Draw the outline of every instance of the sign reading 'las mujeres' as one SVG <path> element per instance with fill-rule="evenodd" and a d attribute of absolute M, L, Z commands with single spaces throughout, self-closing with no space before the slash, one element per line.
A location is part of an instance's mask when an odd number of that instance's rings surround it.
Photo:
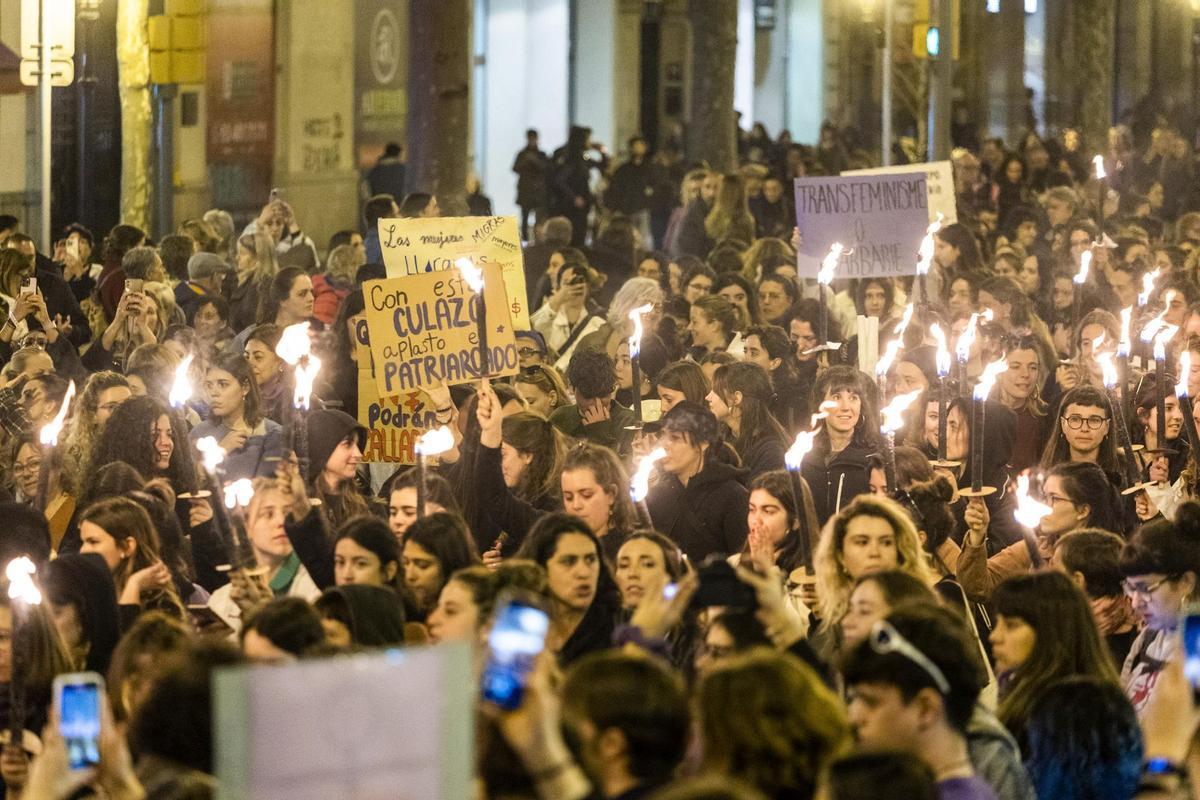
<path fill-rule="evenodd" d="M 798 257 L 798 275 L 815 278 L 832 244 L 838 241 L 849 251 L 840 259 L 837 277 L 899 276 L 915 273 L 917 254 L 928 223 L 928 206 L 925 174 L 799 178 L 794 181 L 797 223 L 802 243 Z"/>
<path fill-rule="evenodd" d="M 451 270 L 364 282 L 363 287 L 370 345 L 379 397 L 388 397 L 438 384 L 452 385 L 476 380 L 482 377 L 478 330 L 478 298 L 456 268 Z M 490 377 L 516 374 L 519 365 L 511 319 L 507 309 L 505 287 L 499 265 L 485 264 L 483 270 L 488 311 L 487 316 Z"/>

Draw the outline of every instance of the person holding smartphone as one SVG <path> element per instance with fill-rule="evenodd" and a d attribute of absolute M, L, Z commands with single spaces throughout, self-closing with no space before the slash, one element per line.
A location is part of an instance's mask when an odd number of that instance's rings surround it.
<path fill-rule="evenodd" d="M 115 309 L 114 317 L 101 336 L 82 356 L 83 365 L 90 370 L 116 369 L 120 372 L 126 355 L 141 345 L 157 341 L 152 325 L 156 322 L 157 309 L 153 300 L 139 289 L 131 287 L 120 296 Z"/>

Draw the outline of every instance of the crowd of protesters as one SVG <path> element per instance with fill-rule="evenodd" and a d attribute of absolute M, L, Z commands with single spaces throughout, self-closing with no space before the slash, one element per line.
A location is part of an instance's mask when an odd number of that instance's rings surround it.
<path fill-rule="evenodd" d="M 454 446 L 426 471 L 363 462 L 354 329 L 364 320 L 363 281 L 383 277 L 377 220 L 441 214 L 431 194 L 374 194 L 360 223 L 319 246 L 305 232 L 306 210 L 273 198 L 252 221 L 215 209 L 157 241 L 125 223 L 100 236 L 76 223 L 55 242 L 37 242 L 0 216 L 0 294 L 8 313 L 0 334 L 0 562 L 29 555 L 45 595 L 14 632 L 12 605 L 0 592 L 0 683 L 11 680 L 17 632 L 28 700 L 22 721 L 0 700 L 0 723 L 25 731 L 0 757 L 6 796 L 40 799 L 81 796 L 176 798 L 216 795 L 211 671 L 230 664 L 282 662 L 441 642 L 467 642 L 482 666 L 494 609 L 513 590 L 549 610 L 547 642 L 515 711 L 479 703 L 475 746 L 479 798 L 914 798 L 1030 800 L 1191 796 L 1198 710 L 1183 667 L 1182 620 L 1200 596 L 1200 470 L 1175 384 L 1200 393 L 1200 202 L 1191 132 L 1166 120 L 1117 128 L 1089 151 L 1076 132 L 974 143 L 953 152 L 958 221 L 938 229 L 924 300 L 911 277 L 838 279 L 828 288 L 798 274 L 792 179 L 870 165 L 851 133 L 826 124 L 814 148 L 756 126 L 740 136 L 741 167 L 723 174 L 635 136 L 619 165 L 580 127 L 551 155 L 532 132 L 515 161 L 531 329 L 517 331 L 518 375 L 427 390 L 437 422 L 453 431 Z M 88 669 L 108 678 L 99 767 L 71 772 L 49 700 L 55 676 Z M 210 436 L 226 451 L 225 478 L 252 481 L 244 547 L 231 549 L 196 447 Z M 306 322 L 322 367 L 305 429 L 293 420 L 293 369 L 276 351 L 286 328 Z M 879 376 L 859 370 L 859 318 L 878 318 L 878 353 L 900 336 L 898 356 Z M 891 458 L 879 432 L 882 406 L 916 392 Z M 973 431 L 972 386 L 995 361 L 1007 362 Z M 662 450 L 639 506 L 631 500 L 631 473 L 655 447 Z M 391 147 L 371 179 L 404 186 L 402 151 Z M 1043 506 L 1032 530 L 1018 521 L 1020 475 Z M 813 443 L 794 482 L 785 457 L 798 433 L 812 431 Z M 631 310 L 647 306 L 636 372 L 630 363 Z M 938 371 L 938 350 L 964 344 L 965 362 L 948 377 Z M 170 397 L 183 363 L 195 393 L 186 402 Z M 57 446 L 42 446 L 38 431 L 64 419 Z M 1116 353 L 1130 357 L 1115 386 L 1106 369 Z M 1147 325 L 1165 328 L 1159 369 Z M 967 491 L 976 464 L 991 495 Z M 1108 177 L 1099 182 L 1090 157 L 1099 149 Z M 818 347 L 823 304 L 831 347 Z"/>

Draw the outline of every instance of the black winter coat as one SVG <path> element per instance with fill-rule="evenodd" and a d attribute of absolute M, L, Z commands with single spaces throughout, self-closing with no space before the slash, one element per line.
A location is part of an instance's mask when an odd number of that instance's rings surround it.
<path fill-rule="evenodd" d="M 699 564 L 714 553 L 724 557 L 741 551 L 745 544 L 748 530 L 747 521 L 748 493 L 741 482 L 743 471 L 726 464 L 709 462 L 684 486 L 675 475 L 662 474 L 659 481 L 650 487 L 646 501 L 655 528 L 676 542 L 684 554 L 695 564 Z"/>
<path fill-rule="evenodd" d="M 868 458 L 875 452 L 872 448 L 853 442 L 834 455 L 820 448 L 822 443 L 819 438 L 814 448 L 803 460 L 801 473 L 810 488 L 818 521 L 821 526 L 855 497 L 870 492 Z"/>

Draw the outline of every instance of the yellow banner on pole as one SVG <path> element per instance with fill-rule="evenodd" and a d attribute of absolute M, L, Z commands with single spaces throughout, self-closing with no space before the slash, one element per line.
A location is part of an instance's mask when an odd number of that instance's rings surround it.
<path fill-rule="evenodd" d="M 357 418 L 368 432 L 362 460 L 368 463 L 391 463 L 410 465 L 415 463 L 414 445 L 423 433 L 438 426 L 435 407 L 425 392 L 415 391 L 392 397 L 379 397 L 370 350 L 368 328 L 365 318 L 357 321 L 355 332 L 355 359 L 357 363 L 358 397 Z"/>
<path fill-rule="evenodd" d="M 508 300 L 508 311 L 517 330 L 530 330 L 523 260 L 516 217 L 446 217 L 442 218 L 384 219 L 378 221 L 379 239 L 388 277 L 395 278 L 453 269 L 455 260 L 462 257 L 469 257 L 478 265 L 496 265 L 501 269 Z M 488 309 L 491 314 L 493 307 L 489 296 Z"/>
<path fill-rule="evenodd" d="M 453 385 L 482 379 L 478 295 L 472 290 L 456 267 L 447 272 L 440 271 L 365 282 L 363 286 L 370 347 L 378 396 L 390 397 L 440 384 Z M 500 266 L 493 264 L 482 265 L 486 303 L 487 348 L 490 367 L 486 377 L 498 377 L 516 374 L 520 366 Z"/>

